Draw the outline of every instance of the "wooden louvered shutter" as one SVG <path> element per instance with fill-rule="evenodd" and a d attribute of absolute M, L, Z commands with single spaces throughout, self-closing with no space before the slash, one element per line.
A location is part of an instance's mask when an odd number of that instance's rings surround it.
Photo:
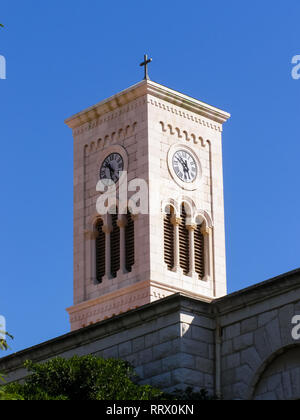
<path fill-rule="evenodd" d="M 134 221 L 130 212 L 128 210 L 127 217 L 127 224 L 125 228 L 125 242 L 126 264 L 126 270 L 130 273 L 135 262 L 135 257 L 134 236 Z"/>
<path fill-rule="evenodd" d="M 179 227 L 179 242 L 180 262 L 180 266 L 183 270 L 184 275 L 188 275 L 190 267 L 189 260 L 189 232 L 186 226 L 186 221 L 187 217 L 184 205 L 182 205 L 181 210 L 181 223 Z"/>
<path fill-rule="evenodd" d="M 171 219 L 173 216 L 174 212 L 172 208 L 171 207 L 169 214 L 165 214 L 164 225 L 164 261 L 167 265 L 169 270 L 172 270 L 174 267 L 174 227 L 172 223 L 171 224 Z"/>
<path fill-rule="evenodd" d="M 196 230 L 195 231 L 194 235 L 195 245 L 195 269 L 197 274 L 198 274 L 200 279 L 203 279 L 205 275 L 205 264 L 204 243 L 204 236 L 201 232 L 202 226 L 198 225 Z"/>
<path fill-rule="evenodd" d="M 116 277 L 117 273 L 120 268 L 120 229 L 118 225 L 117 224 L 118 218 L 118 214 L 113 214 L 111 215 L 112 221 L 112 231 L 110 235 L 111 253 L 111 271 L 112 277 Z"/>
<path fill-rule="evenodd" d="M 96 253 L 96 277 L 98 282 L 101 283 L 103 278 L 105 274 L 105 234 L 102 229 L 103 225 L 103 221 L 99 220 L 96 224 L 95 229 L 97 236 L 95 241 Z"/>

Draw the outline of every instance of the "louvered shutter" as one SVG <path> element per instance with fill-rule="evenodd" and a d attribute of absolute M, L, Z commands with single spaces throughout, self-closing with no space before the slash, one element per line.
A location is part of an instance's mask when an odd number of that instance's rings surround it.
<path fill-rule="evenodd" d="M 169 213 L 165 215 L 164 224 L 164 261 L 167 265 L 169 270 L 172 270 L 174 266 L 174 227 L 171 221 L 173 214 L 172 209 Z"/>
<path fill-rule="evenodd" d="M 198 225 L 196 230 L 195 231 L 195 237 L 194 235 L 195 241 L 195 268 L 196 272 L 199 276 L 200 279 L 203 279 L 205 275 L 205 265 L 204 244 L 204 236 L 201 232 L 201 230 L 202 226 Z"/>
<path fill-rule="evenodd" d="M 134 221 L 130 212 L 128 210 L 127 217 L 127 224 L 125 228 L 125 242 L 126 264 L 126 270 L 130 273 L 135 262 L 135 258 L 134 237 Z"/>
<path fill-rule="evenodd" d="M 113 214 L 111 215 L 112 221 L 112 231 L 110 235 L 111 253 L 111 271 L 112 277 L 116 277 L 117 273 L 120 268 L 120 229 L 118 225 L 117 224 L 118 218 L 118 214 Z"/>
<path fill-rule="evenodd" d="M 103 221 L 99 220 L 96 225 L 95 229 L 97 236 L 95 241 L 96 253 L 96 277 L 98 282 L 101 283 L 103 278 L 105 274 L 105 234 L 102 230 L 103 225 Z"/>
<path fill-rule="evenodd" d="M 186 221 L 187 217 L 184 205 L 182 205 L 181 208 L 181 223 L 179 227 L 179 242 L 180 262 L 180 266 L 183 270 L 184 275 L 188 275 L 189 271 L 189 238 L 189 232 L 187 228 L 186 227 Z"/>

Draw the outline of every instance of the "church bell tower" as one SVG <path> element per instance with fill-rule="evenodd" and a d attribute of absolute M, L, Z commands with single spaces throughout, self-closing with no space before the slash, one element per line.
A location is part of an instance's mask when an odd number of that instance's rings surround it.
<path fill-rule="evenodd" d="M 226 277 L 222 155 L 222 125 L 230 117 L 228 113 L 149 80 L 146 66 L 150 61 L 145 58 L 145 77 L 143 81 L 67 119 L 66 124 L 73 130 L 74 144 L 74 305 L 67 309 L 70 316 L 71 329 L 75 330 L 179 292 L 208 302 L 226 294 Z M 116 193 L 115 205 L 105 214 L 99 211 L 99 204 L 108 189 L 98 187 L 101 180 L 104 187 L 107 180 L 111 181 L 107 188 L 114 186 Z M 120 202 L 120 194 L 126 192 L 128 196 L 127 206 Z"/>

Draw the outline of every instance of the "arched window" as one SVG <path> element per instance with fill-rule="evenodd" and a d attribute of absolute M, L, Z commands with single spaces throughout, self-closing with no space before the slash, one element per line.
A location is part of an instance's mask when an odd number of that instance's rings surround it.
<path fill-rule="evenodd" d="M 174 268 L 174 227 L 171 221 L 171 220 L 174 215 L 174 211 L 173 207 L 170 207 L 170 210 L 165 214 L 164 223 L 164 261 L 167 265 L 168 269 L 171 270 Z"/>
<path fill-rule="evenodd" d="M 128 210 L 127 215 L 127 221 L 125 229 L 125 248 L 126 268 L 127 272 L 131 272 L 133 266 L 135 262 L 135 258 L 134 237 L 134 221 L 132 217 L 132 215 Z"/>
<path fill-rule="evenodd" d="M 201 231 L 203 226 L 198 224 L 194 234 L 195 248 L 195 270 L 197 274 L 198 274 L 200 279 L 203 279 L 205 275 L 205 263 L 204 242 L 204 236 Z"/>
<path fill-rule="evenodd" d="M 110 235 L 111 257 L 111 275 L 115 278 L 120 268 L 120 229 L 117 223 L 118 219 L 118 212 L 115 213 L 117 214 L 112 214 L 111 216 L 112 226 L 112 230 Z"/>
<path fill-rule="evenodd" d="M 103 223 L 102 219 L 99 219 L 96 224 L 95 226 L 96 238 L 95 242 L 96 252 L 96 278 L 99 283 L 101 283 L 103 278 L 105 274 L 105 234 L 102 229 L 103 227 Z"/>
<path fill-rule="evenodd" d="M 184 204 L 182 204 L 181 209 L 181 223 L 179 227 L 179 246 L 180 262 L 180 266 L 182 269 L 184 274 L 187 276 L 190 270 L 190 266 L 189 249 L 190 249 L 189 242 L 189 232 L 186 225 L 187 217 Z"/>

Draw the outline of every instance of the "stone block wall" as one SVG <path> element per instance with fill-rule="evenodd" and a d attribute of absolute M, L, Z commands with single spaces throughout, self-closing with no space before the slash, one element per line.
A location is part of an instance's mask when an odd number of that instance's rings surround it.
<path fill-rule="evenodd" d="M 192 300 L 179 295 L 175 295 L 130 312 L 82 329 L 0 360 L 0 370 L 7 372 L 6 381 L 20 380 L 26 376 L 26 371 L 21 367 L 25 360 L 29 359 L 39 362 L 55 356 L 60 356 L 68 358 L 75 354 L 80 355 L 92 354 L 107 358 L 118 358 L 129 361 L 135 368 L 136 372 L 139 376 L 141 384 L 149 384 L 168 391 L 185 388 L 191 386 L 198 390 L 205 387 L 213 393 L 214 387 L 214 321 L 207 314 L 209 304 Z"/>
<path fill-rule="evenodd" d="M 218 393 L 228 400 L 300 399 L 300 339 L 296 340 L 292 335 L 293 325 L 292 320 L 295 315 L 300 315 L 300 269 L 292 272 L 209 303 L 179 294 L 173 295 L 130 312 L 79 330 L 7 357 L 0 360 L 0 371 L 5 371 L 7 382 L 23 379 L 27 373 L 22 366 L 26 359 L 41 362 L 55 356 L 70 357 L 75 354 L 82 355 L 93 354 L 108 358 L 120 358 L 128 361 L 134 366 L 142 384 L 150 384 L 165 390 L 184 389 L 190 385 L 197 391 L 205 387 L 211 394 Z"/>
<path fill-rule="evenodd" d="M 292 320 L 295 315 L 300 315 L 300 297 L 299 270 L 290 274 L 286 277 L 282 276 L 269 282 L 263 283 L 242 292 L 237 293 L 214 303 L 222 314 L 219 320 L 222 330 L 221 358 L 222 362 L 222 392 L 225 399 L 271 399 L 280 399 L 285 393 L 282 389 L 284 381 L 291 387 L 296 398 L 300 398 L 300 389 L 298 385 L 298 379 L 293 385 L 286 375 L 295 367 L 295 355 L 298 354 L 297 365 L 300 369 L 300 349 L 299 344 L 292 336 Z M 277 363 L 277 358 L 288 353 L 294 348 L 294 363 L 290 366 L 285 362 L 285 367 L 281 366 L 283 378 L 279 384 L 275 384 L 271 381 L 267 387 L 265 379 L 261 382 L 266 370 L 273 371 L 272 363 Z M 275 376 L 270 373 L 266 377 Z"/>

